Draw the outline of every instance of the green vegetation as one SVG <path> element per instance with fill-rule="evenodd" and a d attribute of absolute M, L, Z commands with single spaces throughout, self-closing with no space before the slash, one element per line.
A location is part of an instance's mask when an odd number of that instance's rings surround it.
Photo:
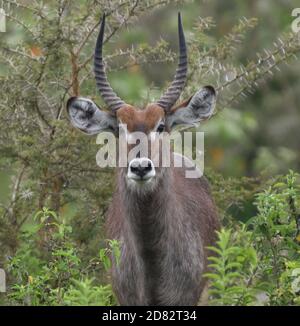
<path fill-rule="evenodd" d="M 248 220 L 246 224 L 237 222 L 218 232 L 219 239 L 216 247 L 209 248 L 217 255 L 210 257 L 212 272 L 206 275 L 210 280 L 210 293 L 211 303 L 222 305 L 288 305 L 299 304 L 300 282 L 300 258 L 299 215 L 296 208 L 299 202 L 299 176 L 291 171 L 286 177 L 279 178 L 262 191 L 255 195 L 255 204 L 257 208 L 257 214 Z"/>
<path fill-rule="evenodd" d="M 81 256 L 72 237 L 72 227 L 63 222 L 59 222 L 55 213 L 45 208 L 36 214 L 37 220 L 35 224 L 29 229 L 23 232 L 22 231 L 20 248 L 11 259 L 8 260 L 6 269 L 12 278 L 11 283 L 11 287 L 7 298 L 11 304 L 24 305 L 111 305 L 116 303 L 110 285 L 94 285 L 93 273 L 101 273 L 101 260 L 105 267 L 109 268 L 108 264 L 109 258 L 106 251 L 100 250 L 98 257 L 85 262 Z M 41 232 L 46 232 L 50 234 L 47 240 L 48 245 L 46 254 L 40 246 L 40 238 Z M 118 254 L 118 245 L 110 240 L 109 244 Z M 53 218 L 53 222 L 48 222 L 50 216 Z M 44 255 L 42 258 L 41 253 L 42 251 Z"/>

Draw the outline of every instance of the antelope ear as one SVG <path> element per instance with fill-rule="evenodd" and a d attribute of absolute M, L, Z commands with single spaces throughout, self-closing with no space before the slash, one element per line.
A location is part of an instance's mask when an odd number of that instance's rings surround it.
<path fill-rule="evenodd" d="M 167 117 L 167 123 L 170 129 L 174 128 L 175 126 L 182 125 L 188 125 L 192 126 L 203 120 L 208 119 L 212 114 L 214 110 L 216 101 L 216 92 L 212 86 L 206 86 L 201 89 L 193 96 L 186 102 L 181 106 L 178 107 L 171 111 Z"/>
<path fill-rule="evenodd" d="M 96 104 L 92 101 L 88 99 L 79 97 L 73 97 L 68 100 L 67 105 L 67 112 L 71 122 L 74 127 L 80 130 L 89 135 L 97 134 L 103 131 L 109 131 L 116 132 L 117 128 L 117 121 L 116 117 L 98 108 Z"/>

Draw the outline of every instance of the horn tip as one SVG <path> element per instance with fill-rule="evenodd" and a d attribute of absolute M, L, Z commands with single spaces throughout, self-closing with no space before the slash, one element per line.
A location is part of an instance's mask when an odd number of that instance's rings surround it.
<path fill-rule="evenodd" d="M 181 14 L 182 13 L 178 12 L 178 30 L 179 34 L 183 34 L 183 28 Z"/>
<path fill-rule="evenodd" d="M 102 16 L 102 19 L 100 23 L 100 31 L 98 37 L 99 42 L 100 42 L 100 46 L 102 46 L 103 39 L 104 35 L 105 25 L 105 18 L 106 16 L 105 11 Z M 99 43 L 97 47 L 96 45 L 96 49 L 99 45 Z"/>

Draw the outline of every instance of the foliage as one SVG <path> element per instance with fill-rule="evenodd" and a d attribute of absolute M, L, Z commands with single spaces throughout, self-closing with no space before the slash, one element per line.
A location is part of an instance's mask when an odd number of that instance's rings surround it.
<path fill-rule="evenodd" d="M 72 228 L 63 222 L 59 222 L 56 218 L 56 214 L 46 208 L 34 215 L 40 219 L 31 229 L 24 232 L 22 236 L 22 244 L 14 256 L 8 261 L 6 269 L 13 278 L 9 293 L 10 304 L 27 305 L 112 305 L 116 303 L 110 285 L 99 285 L 92 276 L 94 271 L 100 263 L 99 259 L 94 259 L 84 264 L 80 258 L 80 254 L 71 238 Z M 41 256 L 41 249 L 38 242 L 42 231 L 49 230 L 49 226 L 55 228 L 48 239 L 50 246 L 50 250 L 45 258 Z M 55 222 L 49 222 L 48 220 L 49 216 L 55 217 Z M 117 247 L 116 241 L 111 241 L 116 249 Z"/>
<path fill-rule="evenodd" d="M 299 229 L 299 213 L 298 209 L 300 189 L 298 175 L 291 171 L 288 175 L 277 180 L 264 191 L 257 193 L 256 198 L 257 214 L 244 225 L 237 224 L 234 228 L 224 229 L 219 232 L 217 246 L 210 248 L 216 255 L 209 258 L 212 271 L 206 275 L 211 281 L 210 291 L 211 303 L 222 305 L 251 305 L 255 304 L 280 305 L 286 305 L 299 304 L 300 283 L 300 273 L 299 264 L 300 252 Z"/>
<path fill-rule="evenodd" d="M 66 292 L 64 296 L 64 303 L 68 305 L 77 306 L 112 306 L 115 302 L 112 295 L 111 285 L 99 286 L 93 286 L 92 284 L 93 280 L 88 279 L 81 281 L 73 280 L 74 285 L 69 288 Z"/>
<path fill-rule="evenodd" d="M 218 234 L 219 239 L 217 242 L 217 247 L 209 247 L 209 249 L 218 255 L 209 257 L 211 263 L 209 267 L 214 269 L 216 273 L 206 273 L 206 277 L 212 279 L 210 293 L 212 297 L 211 304 L 234 305 L 238 304 L 245 305 L 253 302 L 255 293 L 248 286 L 247 278 L 253 273 L 257 266 L 257 258 L 255 250 L 251 247 L 247 247 L 247 241 L 249 241 L 250 234 L 242 229 L 235 235 L 236 237 L 234 240 L 231 228 L 227 230 L 223 229 Z"/>
<path fill-rule="evenodd" d="M 108 248 L 104 248 L 100 249 L 99 256 L 100 260 L 103 264 L 106 270 L 109 270 L 111 267 L 111 259 L 114 259 L 115 261 L 118 266 L 121 254 L 121 253 L 118 240 L 113 239 L 114 240 L 108 240 Z"/>

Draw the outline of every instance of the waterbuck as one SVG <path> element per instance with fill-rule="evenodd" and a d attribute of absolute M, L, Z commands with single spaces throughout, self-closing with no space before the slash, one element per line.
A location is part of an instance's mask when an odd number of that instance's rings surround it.
<path fill-rule="evenodd" d="M 215 232 L 219 227 L 215 206 L 210 192 L 208 183 L 204 177 L 196 178 L 185 178 L 185 167 L 171 167 L 155 166 L 149 156 L 138 155 L 129 161 L 127 167 L 117 167 L 116 187 L 107 217 L 107 234 L 110 239 L 117 239 L 120 244 L 121 254 L 118 264 L 113 259 L 112 276 L 114 290 L 120 305 L 196 305 L 202 292 L 206 282 L 202 275 L 207 269 L 207 246 L 215 245 Z M 120 138 L 127 137 L 137 131 L 148 135 L 153 134 L 170 133 L 175 126 L 184 125 L 193 125 L 210 117 L 214 109 L 216 98 L 215 89 L 210 86 L 203 87 L 193 96 L 179 105 L 175 105 L 185 85 L 187 74 L 187 51 L 180 13 L 178 17 L 179 47 L 180 54 L 177 70 L 173 81 L 165 93 L 156 103 L 152 103 L 141 109 L 127 104 L 117 96 L 109 84 L 105 71 L 102 55 L 102 50 L 105 22 L 105 15 L 103 17 L 94 55 L 94 70 L 97 87 L 109 110 L 104 111 L 91 100 L 80 97 L 73 97 L 68 100 L 67 111 L 72 125 L 89 135 L 96 134 L 108 130 Z M 124 133 L 123 125 L 128 126 Z M 189 161 L 184 160 L 188 167 Z M 152 138 L 148 137 L 150 143 Z"/>

